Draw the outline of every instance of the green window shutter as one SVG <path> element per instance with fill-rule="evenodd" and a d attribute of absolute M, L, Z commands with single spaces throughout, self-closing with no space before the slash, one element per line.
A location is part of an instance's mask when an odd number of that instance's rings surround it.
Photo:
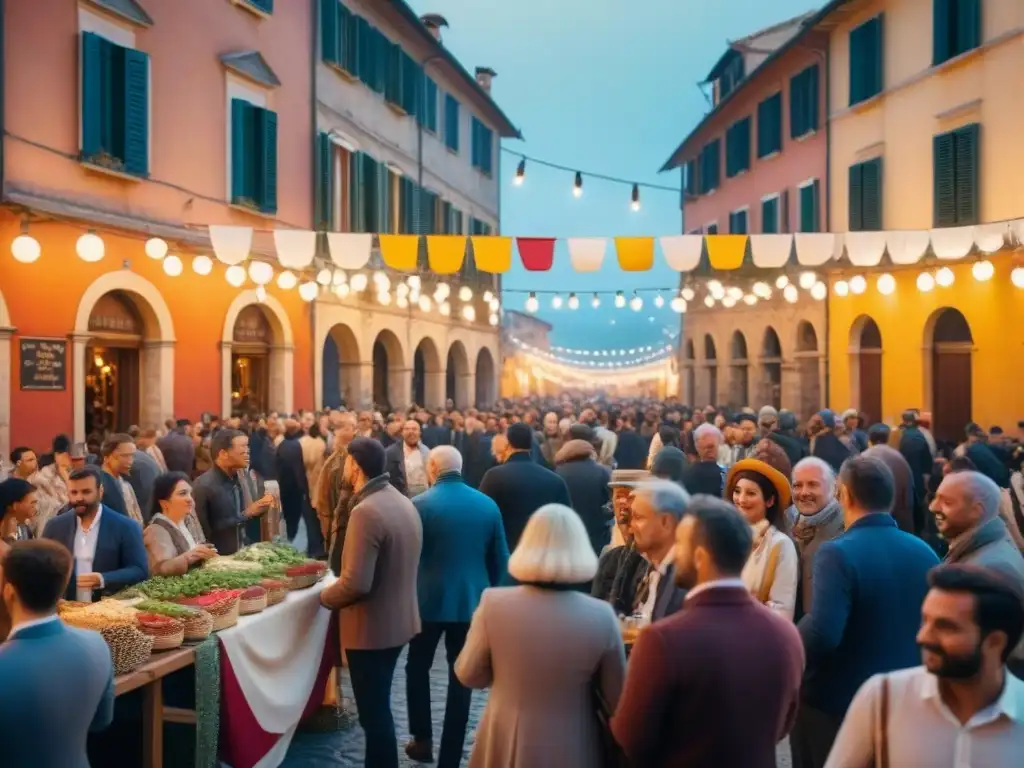
<path fill-rule="evenodd" d="M 385 88 L 384 92 L 386 101 L 395 105 L 401 105 L 402 101 L 402 50 L 398 44 L 389 44 L 384 61 L 386 70 Z"/>
<path fill-rule="evenodd" d="M 953 45 L 951 25 L 952 10 L 956 0 L 933 0 L 933 54 L 932 65 L 939 65 L 952 57 Z"/>
<path fill-rule="evenodd" d="M 806 133 L 806 129 L 802 122 L 806 109 L 804 105 L 805 99 L 805 89 L 803 84 L 805 79 L 805 70 L 793 76 L 790 80 L 790 98 L 789 102 L 790 122 L 790 132 L 791 138 L 798 138 Z"/>
<path fill-rule="evenodd" d="M 475 168 L 479 167 L 478 134 L 478 124 L 475 117 L 471 119 L 471 166 Z"/>
<path fill-rule="evenodd" d="M 390 234 L 394 233 L 394 222 L 391 214 L 393 201 L 393 173 L 383 161 L 377 165 L 377 211 L 378 219 L 376 232 Z"/>
<path fill-rule="evenodd" d="M 250 5 L 268 14 L 273 14 L 273 0 L 246 0 Z"/>
<path fill-rule="evenodd" d="M 149 146 L 149 57 L 146 53 L 131 49 L 123 48 L 119 50 L 124 56 L 123 107 L 123 150 L 121 154 L 125 172 L 141 177 L 148 176 Z"/>
<path fill-rule="evenodd" d="M 349 154 L 349 231 L 354 232 L 365 232 L 365 210 L 363 190 L 363 154 L 359 152 Z"/>
<path fill-rule="evenodd" d="M 456 153 L 460 151 L 459 102 L 450 94 L 445 93 L 445 124 L 444 128 L 445 136 L 446 147 Z"/>
<path fill-rule="evenodd" d="M 810 184 L 800 188 L 799 193 L 800 216 L 799 231 L 806 233 L 819 232 L 819 181 L 815 180 Z M 852 212 L 853 200 L 852 182 L 854 172 L 851 166 L 851 180 L 850 203 Z M 851 212 L 851 223 L 848 229 L 855 231 Z M 858 193 L 858 207 L 859 205 L 859 191 Z M 860 180 L 858 176 L 858 185 Z"/>
<path fill-rule="evenodd" d="M 882 91 L 884 84 L 884 14 L 879 13 L 850 32 L 849 40 L 850 50 L 850 106 L 868 100 Z"/>
<path fill-rule="evenodd" d="M 278 119 L 276 113 L 265 109 L 257 108 L 256 111 L 260 153 L 257 159 L 260 172 L 258 177 L 259 207 L 262 212 L 276 214 L 278 205 L 277 188 L 278 169 L 277 165 L 278 153 L 277 149 Z"/>
<path fill-rule="evenodd" d="M 848 194 L 849 216 L 848 231 L 861 231 L 865 229 L 864 222 L 863 199 L 863 164 L 855 164 L 850 167 L 849 172 Z"/>
<path fill-rule="evenodd" d="M 883 175 L 882 158 L 877 158 L 863 164 L 863 173 L 862 177 L 863 189 L 863 231 L 881 231 L 883 226 Z"/>
<path fill-rule="evenodd" d="M 378 176 L 377 163 L 371 156 L 363 154 L 363 183 L 365 212 L 363 232 L 378 234 L 378 211 L 379 199 L 377 191 L 378 185 Z"/>
<path fill-rule="evenodd" d="M 374 29 L 376 44 L 376 49 L 374 79 L 374 90 L 378 93 L 385 94 L 387 89 L 389 73 L 391 68 L 390 64 L 392 60 L 394 47 L 389 39 L 381 31 Z"/>
<path fill-rule="evenodd" d="M 338 64 L 347 72 L 355 77 L 358 73 L 359 67 L 360 33 L 359 18 L 352 14 L 345 6 L 334 0 L 339 5 L 339 31 L 338 35 L 340 51 Z"/>
<path fill-rule="evenodd" d="M 109 44 L 106 40 L 91 32 L 83 32 L 81 37 L 82 79 L 81 113 L 82 127 L 81 151 L 82 159 L 87 160 L 99 154 L 103 148 L 102 139 L 104 115 L 109 109 L 109 104 L 104 102 L 103 73 L 102 59 L 103 51 Z"/>
<path fill-rule="evenodd" d="M 933 186 L 934 226 L 939 227 L 956 226 L 957 220 L 956 151 L 954 133 L 946 133 L 933 137 Z"/>
<path fill-rule="evenodd" d="M 718 228 L 717 224 L 709 224 L 706 228 L 705 234 L 714 235 L 718 234 Z"/>
<path fill-rule="evenodd" d="M 249 163 L 253 153 L 252 108 L 250 104 L 240 99 L 232 99 L 231 124 L 232 159 L 231 164 L 231 194 L 232 202 L 236 204 L 254 203 L 251 169 Z"/>
<path fill-rule="evenodd" d="M 737 155 L 738 171 L 749 171 L 751 164 L 751 121 L 750 117 L 746 117 L 740 123 L 738 127 L 738 138 Z"/>
<path fill-rule="evenodd" d="M 819 76 L 819 66 L 815 64 L 806 70 L 804 110 L 803 122 L 806 133 L 818 130 L 819 118 L 820 87 Z"/>
<path fill-rule="evenodd" d="M 338 0 L 320 0 L 321 59 L 326 63 L 337 65 L 341 65 L 341 53 L 340 37 L 341 27 L 340 14 L 341 6 Z"/>
<path fill-rule="evenodd" d="M 956 223 L 961 226 L 978 224 L 980 221 L 979 188 L 980 140 L 980 125 L 972 124 L 955 130 L 956 170 Z"/>
<path fill-rule="evenodd" d="M 955 46 L 955 55 L 959 55 L 979 47 L 982 41 L 982 0 L 956 0 L 956 15 L 953 21 L 956 38 L 953 42 Z"/>
<path fill-rule="evenodd" d="M 424 89 L 424 93 L 423 97 L 424 101 L 417 113 L 425 129 L 433 133 L 437 133 L 438 103 L 438 88 L 436 82 L 430 78 L 423 76 Z"/>
<path fill-rule="evenodd" d="M 464 219 L 463 212 L 459 209 L 453 206 L 452 211 L 452 220 L 451 227 L 453 231 L 453 234 L 464 234 Z"/>
<path fill-rule="evenodd" d="M 758 104 L 757 113 L 757 158 L 763 158 L 781 150 L 781 93 L 777 93 Z"/>
<path fill-rule="evenodd" d="M 777 234 L 779 231 L 779 198 L 772 198 L 767 200 L 762 201 L 761 209 L 762 223 L 762 232 L 765 234 Z"/>
<path fill-rule="evenodd" d="M 326 132 L 319 132 L 317 139 L 317 186 L 316 209 L 316 229 L 327 230 L 332 229 L 332 219 L 333 197 L 332 193 L 333 181 L 332 145 L 329 136 Z"/>

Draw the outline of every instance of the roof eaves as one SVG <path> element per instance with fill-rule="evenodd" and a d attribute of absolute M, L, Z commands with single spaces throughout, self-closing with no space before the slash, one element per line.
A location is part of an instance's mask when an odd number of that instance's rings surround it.
<path fill-rule="evenodd" d="M 220 59 L 223 65 L 231 71 L 237 74 L 269 88 L 274 88 L 281 85 L 281 81 L 260 52 L 255 50 L 248 50 L 221 55 Z"/>
<path fill-rule="evenodd" d="M 109 13 L 133 24 L 144 27 L 149 27 L 153 25 L 153 20 L 145 10 L 134 0 L 87 0 L 93 5 Z"/>

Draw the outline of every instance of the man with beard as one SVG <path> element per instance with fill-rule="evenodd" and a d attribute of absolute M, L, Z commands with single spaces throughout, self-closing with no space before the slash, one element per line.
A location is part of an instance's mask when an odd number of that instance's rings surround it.
<path fill-rule="evenodd" d="M 342 550 L 348 519 L 348 501 L 351 495 L 351 488 L 345 486 L 343 479 L 348 447 L 355 435 L 356 421 L 352 413 L 347 412 L 337 414 L 332 444 L 333 451 L 323 467 L 315 490 L 314 503 L 329 562 L 335 575 L 339 575 Z"/>
<path fill-rule="evenodd" d="M 1024 595 L 997 574 L 982 568 L 952 565 L 935 568 L 929 575 L 930 590 L 922 606 L 922 622 L 917 637 L 924 665 L 870 678 L 859 690 L 850 707 L 825 768 L 846 768 L 850 766 L 924 766 L 942 768 L 965 765 L 993 767 L 1019 765 L 1024 737 L 1024 684 L 1007 670 L 1005 661 L 1024 633 Z M 879 713 L 885 722 L 879 734 Z"/>
<path fill-rule="evenodd" d="M 556 455 L 566 440 L 560 432 L 558 414 L 549 411 L 543 418 L 543 430 L 541 446 L 541 455 L 546 466 L 550 469 L 554 468 Z"/>
<path fill-rule="evenodd" d="M 69 477 L 69 500 L 73 514 L 58 515 L 46 524 L 42 537 L 62 543 L 73 555 L 74 561 L 70 579 L 65 590 L 65 599 L 89 603 L 143 581 L 148 577 L 148 560 L 140 526 L 133 520 L 112 510 L 101 503 L 103 494 L 99 470 L 93 467 L 84 467 L 72 472 Z"/>
<path fill-rule="evenodd" d="M 720 499 L 698 495 L 691 502 L 675 533 L 675 583 L 688 591 L 685 609 L 642 630 L 631 655 L 624 688 L 611 723 L 612 732 L 633 765 L 658 767 L 679 766 L 731 766 L 753 768 L 775 766 L 775 745 L 789 733 L 797 707 L 804 656 L 798 634 L 792 624 L 774 615 L 750 595 L 739 575 L 752 549 L 752 530 L 735 508 Z"/>
<path fill-rule="evenodd" d="M 794 467 L 792 475 L 794 506 L 786 515 L 790 534 L 799 551 L 801 567 L 801 578 L 798 585 L 797 618 L 810 612 L 813 587 L 814 559 L 820 547 L 840 535 L 844 531 L 843 515 L 835 496 L 836 477 L 830 466 L 817 457 L 806 457 Z"/>

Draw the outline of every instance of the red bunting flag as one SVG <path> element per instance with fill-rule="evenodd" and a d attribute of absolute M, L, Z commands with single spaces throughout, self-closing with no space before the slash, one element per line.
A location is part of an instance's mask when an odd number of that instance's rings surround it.
<path fill-rule="evenodd" d="M 517 245 L 521 260 L 525 268 L 530 271 L 548 271 L 552 268 L 554 255 L 555 238 L 527 237 L 517 237 Z"/>

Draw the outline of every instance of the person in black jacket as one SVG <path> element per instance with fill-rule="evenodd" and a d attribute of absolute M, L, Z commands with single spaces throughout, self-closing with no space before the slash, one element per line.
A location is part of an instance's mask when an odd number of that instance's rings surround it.
<path fill-rule="evenodd" d="M 533 428 L 521 422 L 509 426 L 507 433 L 509 455 L 502 464 L 487 471 L 478 489 L 496 501 L 501 511 L 509 550 L 514 550 L 530 516 L 543 505 L 555 503 L 571 507 L 572 502 L 565 481 L 552 471 L 536 463 L 531 455 L 534 443 Z"/>
<path fill-rule="evenodd" d="M 721 498 L 724 491 L 726 469 L 718 461 L 718 454 L 723 441 L 723 436 L 720 430 L 712 424 L 705 422 L 694 429 L 693 436 L 697 454 L 697 460 L 688 466 L 683 476 L 683 485 L 691 495 L 703 494 Z"/>
<path fill-rule="evenodd" d="M 618 434 L 618 440 L 614 457 L 617 469 L 640 470 L 646 469 L 649 449 L 648 441 L 636 431 L 635 416 L 628 413 L 622 416 L 622 426 Z"/>
<path fill-rule="evenodd" d="M 285 519 L 289 540 L 296 538 L 300 519 L 304 520 L 307 534 L 307 552 L 312 557 L 320 557 L 324 555 L 323 537 L 318 519 L 313 509 L 310 491 L 302 453 L 302 447 L 299 439 L 302 435 L 301 426 L 294 420 L 290 419 L 285 422 L 285 437 L 278 447 L 276 455 L 276 472 L 278 479 L 281 500 L 282 514 Z"/>
<path fill-rule="evenodd" d="M 809 423 L 809 432 L 813 435 L 811 454 L 825 461 L 838 473 L 844 462 L 853 455 L 852 451 L 844 444 L 836 434 L 836 423 L 835 414 L 830 410 L 826 409 L 821 411 L 812 418 Z"/>
<path fill-rule="evenodd" d="M 581 439 L 574 439 L 565 443 L 555 456 L 555 472 L 566 482 L 573 508 L 582 520 L 587 530 L 595 555 L 599 555 L 611 539 L 605 507 L 611 499 L 609 485 L 611 470 L 597 462 L 597 454 L 593 444 Z"/>

